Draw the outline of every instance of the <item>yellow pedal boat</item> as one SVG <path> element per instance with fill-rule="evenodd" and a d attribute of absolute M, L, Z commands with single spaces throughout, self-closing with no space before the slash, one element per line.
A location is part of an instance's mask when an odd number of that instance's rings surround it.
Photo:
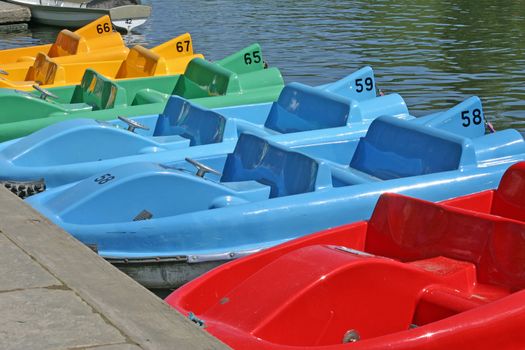
<path fill-rule="evenodd" d="M 122 60 L 126 58 L 129 50 L 125 45 L 120 34 L 114 30 L 109 16 L 104 16 L 73 32 L 66 29 L 60 31 L 54 43 L 50 44 L 19 48 L 0 50 L 0 69 L 7 71 L 11 69 L 23 68 L 27 68 L 33 65 L 38 54 L 42 52 L 60 64 L 80 62 L 88 62 L 114 60 Z"/>
<path fill-rule="evenodd" d="M 6 71 L 0 75 L 0 88 L 13 88 L 26 91 L 32 90 L 35 84 L 45 88 L 79 84 L 82 80 L 85 70 L 89 68 L 109 78 L 118 80 L 124 79 L 165 75 L 183 74 L 187 65 L 194 58 L 205 58 L 200 54 L 194 54 L 191 36 L 187 32 L 152 49 L 148 49 L 138 45 L 130 49 L 127 57 L 123 60 L 92 62 L 84 62 L 64 64 L 59 64 L 52 58 L 43 53 L 38 54 L 32 67 L 12 69 Z"/>

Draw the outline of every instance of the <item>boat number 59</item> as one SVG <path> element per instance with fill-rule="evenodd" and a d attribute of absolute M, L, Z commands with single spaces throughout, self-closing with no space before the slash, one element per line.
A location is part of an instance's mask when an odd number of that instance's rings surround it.
<path fill-rule="evenodd" d="M 366 88 L 366 91 L 372 91 L 374 86 L 373 85 L 373 79 L 370 77 L 368 77 L 364 79 L 364 86 L 363 83 L 363 79 L 361 78 L 355 80 L 356 90 L 356 92 L 360 93 L 364 91 Z"/>
<path fill-rule="evenodd" d="M 116 178 L 111 174 L 107 173 L 107 174 L 102 175 L 98 177 L 93 181 L 97 183 L 100 185 L 104 184 Z"/>
<path fill-rule="evenodd" d="M 110 27 L 109 23 L 104 23 L 103 25 L 101 24 L 97 25 L 96 29 L 98 34 L 101 34 L 105 32 L 110 32 L 111 30 L 111 25 Z"/>
<path fill-rule="evenodd" d="M 481 110 L 476 108 L 472 111 L 472 115 L 470 115 L 470 111 L 466 110 L 461 112 L 461 118 L 463 121 L 462 125 L 463 127 L 467 127 L 471 125 L 471 120 L 473 124 L 478 125 L 483 121 L 483 116 L 482 118 Z"/>
<path fill-rule="evenodd" d="M 250 52 L 244 54 L 244 61 L 246 65 L 249 65 L 253 63 L 260 63 L 261 61 L 260 51 L 254 51 L 250 53 Z"/>

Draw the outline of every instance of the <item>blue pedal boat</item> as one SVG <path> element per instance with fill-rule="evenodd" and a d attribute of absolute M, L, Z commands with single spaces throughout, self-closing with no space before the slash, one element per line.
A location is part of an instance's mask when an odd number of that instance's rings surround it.
<path fill-rule="evenodd" d="M 405 121 L 394 117 L 382 116 L 374 120 L 363 138 L 320 140 L 316 144 L 285 146 L 249 133 L 241 133 L 233 153 L 205 157 L 163 164 L 144 162 L 124 164 L 78 182 L 56 188 L 27 198 L 29 204 L 81 241 L 95 248 L 99 254 L 149 288 L 163 288 L 177 286 L 224 262 L 315 231 L 369 218 L 379 196 L 382 192 L 393 192 L 435 201 L 496 187 L 504 171 L 515 162 L 525 159 L 525 143 L 518 131 L 510 129 L 472 138 L 448 130 L 454 122 L 437 114 L 434 121 Z M 460 121 L 475 114 L 467 111 L 456 118 Z"/>
<path fill-rule="evenodd" d="M 316 143 L 321 138 L 345 135 L 356 137 L 363 136 L 372 120 L 381 115 L 386 114 L 411 120 L 404 100 L 397 94 L 375 97 L 375 83 L 372 68 L 365 67 L 334 83 L 315 88 L 295 82 L 285 86 L 276 102 L 220 108 L 213 110 L 201 107 L 179 96 L 172 96 L 162 114 L 138 117 L 133 119 L 121 118 L 110 123 L 92 119 L 74 119 L 49 126 L 23 138 L 0 144 L 0 180 L 7 181 L 6 185 L 23 197 L 31 193 L 33 188 L 38 186 L 41 190 L 80 180 L 109 168 L 131 162 L 142 161 L 165 162 L 232 152 L 239 134 L 245 131 L 276 139 L 282 143 L 298 141 Z M 368 91 L 362 81 L 367 81 L 372 88 Z"/>

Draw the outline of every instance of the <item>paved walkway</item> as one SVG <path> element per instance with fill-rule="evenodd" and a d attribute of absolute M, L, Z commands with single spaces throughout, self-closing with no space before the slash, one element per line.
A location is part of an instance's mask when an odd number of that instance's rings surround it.
<path fill-rule="evenodd" d="M 69 235 L 49 222 L 4 188 L 0 188 L 0 349 L 85 349 L 108 350 L 171 349 L 226 349 L 224 345 L 168 306 L 160 299 L 119 271 Z"/>
<path fill-rule="evenodd" d="M 24 22 L 28 22 L 31 18 L 31 14 L 29 8 L 20 6 L 6 2 L 0 1 L 0 24 Z"/>

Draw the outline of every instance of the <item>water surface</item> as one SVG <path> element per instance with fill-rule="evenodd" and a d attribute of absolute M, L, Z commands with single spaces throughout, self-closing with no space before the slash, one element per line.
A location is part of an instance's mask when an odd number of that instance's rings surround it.
<path fill-rule="evenodd" d="M 261 43 L 267 62 L 280 68 L 287 82 L 296 81 L 314 85 L 329 82 L 342 77 L 365 65 L 371 65 L 375 70 L 378 86 L 386 92 L 398 92 L 403 96 L 414 115 L 421 115 L 449 107 L 469 96 L 478 95 L 483 99 L 486 117 L 498 128 L 515 127 L 525 132 L 525 0 L 482 1 L 384 1 L 307 1 L 280 0 L 255 1 L 197 0 L 190 2 L 166 0 L 152 0 L 153 12 L 151 19 L 134 34 L 126 36 L 128 44 L 143 44 L 152 47 L 188 30 L 192 35 L 195 49 L 214 61 L 254 42 Z M 56 37 L 57 29 L 50 27 L 32 26 L 27 32 L 0 34 L 0 48 L 48 43 Z"/>

